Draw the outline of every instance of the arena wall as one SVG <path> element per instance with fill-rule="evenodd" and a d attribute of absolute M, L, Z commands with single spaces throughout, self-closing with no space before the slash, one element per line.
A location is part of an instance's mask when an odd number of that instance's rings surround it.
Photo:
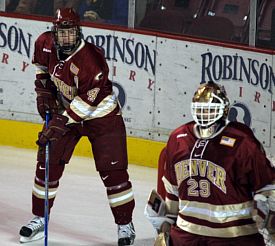
<path fill-rule="evenodd" d="M 133 30 L 111 28 L 89 25 L 82 28 L 83 34 L 85 39 L 103 48 L 110 68 L 110 78 L 113 82 L 115 91 L 120 101 L 127 130 L 128 138 L 129 162 L 152 167 L 156 167 L 159 153 L 164 146 L 171 131 L 178 126 L 191 120 L 190 104 L 194 91 L 200 83 L 210 80 L 217 82 L 225 86 L 232 105 L 229 115 L 229 119 L 239 121 L 249 125 L 270 155 L 275 155 L 275 100 L 273 94 L 275 85 L 275 81 L 273 61 L 274 55 L 272 51 L 262 50 L 220 43 L 149 32 L 140 32 Z M 35 70 L 31 62 L 34 42 L 38 35 L 51 28 L 51 22 L 30 19 L 24 17 L 16 18 L 1 14 L 0 19 L 0 45 L 1 49 L 0 70 L 0 144 L 26 148 L 35 148 L 35 141 L 42 122 L 36 110 L 35 97 L 33 82 L 35 78 Z M 84 139 L 78 144 L 75 154 L 87 156 L 91 156 L 91 149 L 88 140 Z"/>

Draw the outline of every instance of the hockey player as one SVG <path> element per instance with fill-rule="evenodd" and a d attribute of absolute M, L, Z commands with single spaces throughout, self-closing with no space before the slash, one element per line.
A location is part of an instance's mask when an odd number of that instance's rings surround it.
<path fill-rule="evenodd" d="M 265 245 L 264 240 L 258 229 L 254 219 L 271 233 L 275 232 L 275 223 L 271 224 L 275 206 L 270 206 L 274 200 L 272 193 L 275 187 L 271 184 L 275 178 L 275 171 L 267 157 L 260 143 L 255 137 L 250 128 L 241 123 L 228 121 L 229 101 L 223 87 L 213 82 L 209 82 L 201 85 L 195 93 L 191 105 L 191 110 L 194 121 L 181 126 L 172 132 L 167 143 L 165 150 L 166 159 L 162 178 L 165 188 L 165 201 L 153 191 L 145 208 L 145 215 L 159 233 L 155 245 L 189 246 L 230 246 L 260 246 Z M 253 197 L 259 202 L 254 203 Z M 166 226 L 171 225 L 170 231 Z M 165 234 L 160 233 L 165 230 Z"/>
<path fill-rule="evenodd" d="M 46 32 L 39 36 L 35 43 L 35 49 L 33 57 L 33 63 L 36 67 L 35 90 L 37 94 L 37 106 L 39 114 L 45 120 L 45 112 L 49 109 L 51 116 L 48 128 L 44 127 L 39 136 L 37 143 L 39 147 L 37 161 L 36 172 L 32 194 L 32 211 L 35 217 L 26 225 L 20 229 L 20 242 L 28 242 L 43 238 L 44 222 L 44 207 L 45 187 L 44 180 L 45 158 L 45 144 L 50 140 L 49 181 L 49 210 L 52 208 L 61 177 L 63 173 L 65 166 L 69 161 L 76 145 L 82 136 L 87 136 L 92 145 L 96 168 L 105 186 L 111 210 L 118 228 L 118 245 L 132 245 L 136 236 L 132 221 L 132 215 L 135 204 L 132 189 L 127 170 L 128 165 L 126 143 L 126 132 L 119 104 L 112 88 L 112 84 L 108 77 L 109 69 L 101 50 L 94 45 L 83 40 L 78 15 L 72 8 L 58 9 L 53 22 L 53 27 L 51 31 Z"/>

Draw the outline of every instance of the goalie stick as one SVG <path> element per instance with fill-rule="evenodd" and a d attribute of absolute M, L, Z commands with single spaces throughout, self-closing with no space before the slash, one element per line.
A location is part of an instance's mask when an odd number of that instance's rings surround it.
<path fill-rule="evenodd" d="M 44 179 L 45 186 L 45 190 L 44 209 L 44 219 L 45 223 L 44 228 L 44 246 L 48 246 L 48 221 L 49 213 L 48 215 L 49 205 L 49 200 L 48 196 L 49 190 L 48 182 L 49 176 L 49 147 L 50 143 L 49 140 L 46 144 L 45 149 L 45 181 Z M 46 130 L 48 127 L 48 126 L 50 119 L 50 112 L 48 111 L 46 111 L 46 115 L 45 122 Z"/>

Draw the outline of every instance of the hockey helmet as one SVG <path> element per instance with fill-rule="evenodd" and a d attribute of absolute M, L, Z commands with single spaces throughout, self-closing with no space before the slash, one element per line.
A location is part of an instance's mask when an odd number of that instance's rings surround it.
<path fill-rule="evenodd" d="M 55 43 L 56 43 L 58 49 L 59 49 L 64 53 L 69 54 L 73 52 L 78 46 L 80 43 L 81 35 L 80 22 L 80 18 L 73 8 L 65 8 L 61 9 L 57 9 L 56 14 L 53 21 L 53 28 L 52 30 L 54 34 Z"/>
<path fill-rule="evenodd" d="M 225 120 L 228 114 L 229 108 L 229 100 L 226 93 L 224 87 L 211 81 L 206 83 L 201 84 L 197 90 L 194 94 L 191 105 L 191 110 L 192 116 L 194 120 L 199 126 L 206 127 L 210 126 L 221 119 Z"/>

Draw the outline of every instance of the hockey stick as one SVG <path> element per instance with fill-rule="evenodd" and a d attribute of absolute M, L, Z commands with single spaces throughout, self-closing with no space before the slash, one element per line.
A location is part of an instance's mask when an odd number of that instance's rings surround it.
<path fill-rule="evenodd" d="M 49 144 L 50 146 L 49 140 L 46 144 L 45 149 L 45 181 L 44 179 L 45 185 L 45 191 L 44 210 L 44 224 L 45 222 L 44 229 L 44 246 L 48 246 L 48 221 L 49 213 L 48 215 L 49 207 L 49 200 L 48 196 L 49 192 L 48 182 L 49 176 Z M 45 124 L 47 130 L 48 126 L 50 119 L 50 112 L 48 111 L 46 111 L 46 115 Z"/>

